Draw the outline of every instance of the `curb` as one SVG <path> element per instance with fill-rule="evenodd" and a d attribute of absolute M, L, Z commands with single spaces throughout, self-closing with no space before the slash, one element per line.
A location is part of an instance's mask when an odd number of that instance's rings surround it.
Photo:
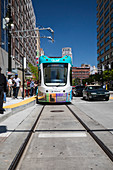
<path fill-rule="evenodd" d="M 3 108 L 6 110 L 6 114 L 4 111 L 4 114 L 0 114 L 0 122 L 4 121 L 6 119 L 10 116 L 14 114 L 27 108 L 35 105 L 36 103 L 36 97 L 31 97 L 30 99 L 26 99 L 25 101 L 20 102 L 16 104 L 8 105 Z"/>

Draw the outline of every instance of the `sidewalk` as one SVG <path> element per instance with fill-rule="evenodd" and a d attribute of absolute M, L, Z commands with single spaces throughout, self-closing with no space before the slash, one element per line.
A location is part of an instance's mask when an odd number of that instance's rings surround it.
<path fill-rule="evenodd" d="M 14 99 L 10 97 L 7 97 L 6 99 L 6 103 L 3 104 L 3 108 L 5 109 L 4 114 L 0 114 L 0 122 L 1 122 L 11 115 L 13 115 L 15 113 L 25 109 L 36 104 L 36 96 L 32 96 L 34 97 L 25 97 L 23 100 L 22 97 L 18 97 L 18 99 Z"/>

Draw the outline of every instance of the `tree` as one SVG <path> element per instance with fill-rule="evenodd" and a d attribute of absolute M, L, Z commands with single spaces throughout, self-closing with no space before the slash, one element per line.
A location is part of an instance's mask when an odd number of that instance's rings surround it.
<path fill-rule="evenodd" d="M 28 67 L 29 67 L 31 72 L 34 76 L 34 79 L 37 80 L 38 80 L 38 67 L 34 66 L 30 63 L 28 63 Z"/>

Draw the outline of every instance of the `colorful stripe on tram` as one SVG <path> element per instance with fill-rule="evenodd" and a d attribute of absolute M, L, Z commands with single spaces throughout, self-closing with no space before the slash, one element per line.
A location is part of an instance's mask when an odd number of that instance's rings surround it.
<path fill-rule="evenodd" d="M 41 102 L 49 102 L 53 103 L 62 102 L 71 102 L 72 98 L 72 91 L 68 93 L 44 93 L 40 92 L 42 93 L 39 92 L 40 95 L 38 97 L 38 101 Z"/>

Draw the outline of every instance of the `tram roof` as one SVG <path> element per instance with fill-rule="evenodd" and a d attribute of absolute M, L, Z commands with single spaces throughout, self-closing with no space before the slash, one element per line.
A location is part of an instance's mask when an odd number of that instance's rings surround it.
<path fill-rule="evenodd" d="M 39 57 L 39 65 L 42 63 L 70 63 L 72 66 L 72 61 L 71 57 L 67 55 L 63 57 L 50 57 L 43 55 Z"/>

